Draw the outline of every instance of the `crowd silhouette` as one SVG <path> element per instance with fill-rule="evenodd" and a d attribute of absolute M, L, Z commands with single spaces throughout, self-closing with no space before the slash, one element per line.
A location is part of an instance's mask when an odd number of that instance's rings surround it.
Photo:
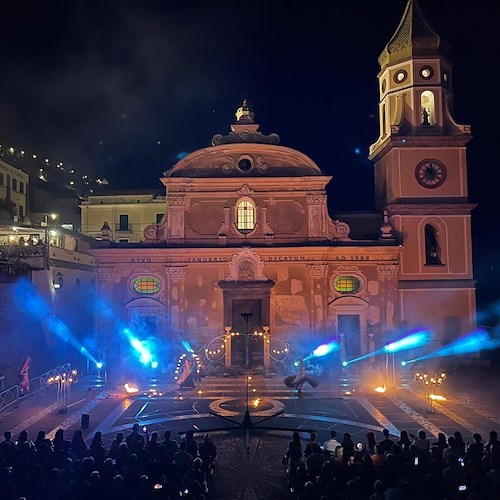
<path fill-rule="evenodd" d="M 0 499 L 5 500 L 113 500 L 186 499 L 201 500 L 216 499 L 215 468 L 218 450 L 209 434 L 197 438 L 191 429 L 175 440 L 169 430 L 149 433 L 137 423 L 127 432 L 117 432 L 109 448 L 104 445 L 101 433 L 96 431 L 88 444 L 81 430 L 74 431 L 70 440 L 60 428 L 51 440 L 41 430 L 32 442 L 27 431 L 22 431 L 15 441 L 10 432 L 5 432 L 0 447 Z M 460 431 L 448 436 L 441 433 L 435 439 L 429 438 L 423 429 L 415 436 L 404 431 L 396 438 L 385 428 L 380 436 L 370 430 L 361 442 L 355 443 L 348 431 L 338 436 L 335 430 L 330 431 L 330 438 L 321 443 L 316 432 L 311 432 L 308 439 L 303 439 L 298 431 L 294 431 L 283 458 L 287 491 L 290 500 L 397 500 L 401 499 L 444 500 L 464 499 L 495 500 L 500 499 L 500 445 L 496 431 L 491 431 L 486 442 L 478 432 L 464 440 Z"/>
<path fill-rule="evenodd" d="M 309 439 L 304 444 L 298 432 L 294 432 L 283 459 L 290 498 L 296 500 L 402 500 L 406 499 L 439 500 L 470 499 L 495 500 L 500 499 L 500 445 L 496 431 L 491 431 L 487 443 L 480 434 L 474 433 L 470 442 L 466 442 L 458 431 L 448 437 L 441 433 L 435 440 L 429 439 L 425 431 L 421 430 L 414 436 L 402 431 L 398 439 L 392 439 L 385 428 L 378 442 L 374 432 L 368 432 L 362 442 L 355 444 L 349 433 L 344 433 L 341 441 L 337 440 L 337 433 L 333 429 L 328 440 L 320 445 L 316 431 L 311 433 Z"/>
<path fill-rule="evenodd" d="M 171 500 L 182 499 L 203 500 L 213 497 L 214 471 L 217 449 L 209 434 L 205 434 L 202 441 L 197 442 L 192 431 L 187 431 L 179 441 L 172 439 L 170 430 L 164 431 L 162 439 L 156 431 L 150 434 L 136 423 L 127 435 L 117 432 L 108 450 L 103 443 L 101 432 L 96 432 L 88 445 L 81 430 L 74 431 L 71 440 L 67 439 L 63 429 L 58 429 L 52 440 L 41 430 L 33 442 L 26 431 L 22 431 L 15 441 L 10 432 L 5 432 L 3 440 L 0 444 L 0 499 L 5 500 L 141 500 L 158 499 Z"/>

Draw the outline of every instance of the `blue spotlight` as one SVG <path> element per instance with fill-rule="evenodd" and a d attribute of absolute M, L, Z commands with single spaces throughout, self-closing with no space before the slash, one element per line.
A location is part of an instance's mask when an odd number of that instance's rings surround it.
<path fill-rule="evenodd" d="M 103 363 L 102 362 L 98 362 L 97 361 L 96 366 L 97 369 L 101 369 L 103 367 Z"/>
<path fill-rule="evenodd" d="M 406 366 L 407 362 L 405 361 L 401 361 L 401 366 L 404 366 L 402 367 Z"/>
<path fill-rule="evenodd" d="M 155 369 L 158 367 L 158 362 L 156 361 L 152 361 L 151 366 L 154 370 Z"/>
<path fill-rule="evenodd" d="M 445 357 L 479 352 L 483 350 L 491 350 L 500 347 L 500 340 L 492 339 L 486 331 L 481 329 L 478 329 L 467 335 L 460 338 L 436 351 L 414 359 L 406 362 L 408 363 L 438 357 Z"/>
<path fill-rule="evenodd" d="M 345 368 L 348 364 L 348 362 L 347 361 L 343 361 L 342 364 Z"/>
<path fill-rule="evenodd" d="M 312 353 L 314 357 L 322 357 L 338 349 L 339 349 L 339 345 L 334 342 L 332 342 L 327 344 L 323 344 L 317 347 Z"/>
<path fill-rule="evenodd" d="M 422 346 L 429 341 L 430 336 L 429 332 L 424 330 L 425 331 L 419 331 L 401 339 L 384 346 L 384 351 L 388 353 L 393 353 Z"/>
<path fill-rule="evenodd" d="M 185 350 L 190 353 L 194 353 L 194 351 L 188 341 L 184 340 L 181 341 L 183 342 L 181 342 Z"/>
<path fill-rule="evenodd" d="M 129 328 L 124 328 L 122 331 L 127 337 L 130 343 L 130 344 L 139 355 L 139 361 L 145 365 L 149 364 L 152 360 L 152 356 L 151 352 L 147 350 L 143 344 L 143 342 L 134 336 Z"/>
<path fill-rule="evenodd" d="M 300 363 L 300 360 L 295 360 L 297 361 L 294 361 L 293 365 L 296 367 L 298 367 Z"/>

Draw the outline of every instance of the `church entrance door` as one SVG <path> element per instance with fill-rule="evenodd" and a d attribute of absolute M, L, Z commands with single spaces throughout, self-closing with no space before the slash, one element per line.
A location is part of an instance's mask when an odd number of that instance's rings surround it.
<path fill-rule="evenodd" d="M 264 352 L 263 337 L 258 335 L 253 335 L 254 332 L 262 332 L 261 309 L 261 299 L 236 299 L 232 301 L 232 331 L 241 333 L 232 337 L 231 354 L 231 364 L 246 367 L 246 343 L 247 323 L 242 315 L 246 313 L 251 313 L 248 323 L 248 361 L 250 369 L 262 368 L 264 365 Z"/>
<path fill-rule="evenodd" d="M 345 353 L 346 359 L 351 359 L 360 356 L 361 352 L 361 339 L 360 316 L 356 314 L 338 314 L 338 330 L 340 335 L 343 336 L 345 348 Z"/>

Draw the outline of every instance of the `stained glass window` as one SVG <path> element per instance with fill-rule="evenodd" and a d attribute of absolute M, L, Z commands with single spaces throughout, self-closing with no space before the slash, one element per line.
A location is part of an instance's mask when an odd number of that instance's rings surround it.
<path fill-rule="evenodd" d="M 136 277 L 133 282 L 133 286 L 134 290 L 138 293 L 145 294 L 153 294 L 157 293 L 160 289 L 160 280 L 155 277 Z"/>
<path fill-rule="evenodd" d="M 358 291 L 361 285 L 360 280 L 354 276 L 342 275 L 336 277 L 334 281 L 334 289 L 338 292 L 347 294 L 348 293 L 354 293 Z"/>

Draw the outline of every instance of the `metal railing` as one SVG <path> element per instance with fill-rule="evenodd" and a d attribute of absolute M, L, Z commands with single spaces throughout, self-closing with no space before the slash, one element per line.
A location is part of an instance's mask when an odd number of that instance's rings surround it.
<path fill-rule="evenodd" d="M 50 385 L 48 380 L 57 376 L 61 376 L 64 374 L 69 374 L 71 370 L 71 363 L 66 363 L 40 375 L 40 376 L 30 379 L 29 382 L 30 392 L 21 397 L 26 398 L 41 391 Z M 15 385 L 7 389 L 0 393 L 0 412 L 9 407 L 16 404 L 20 398 L 20 394 L 19 385 Z"/>

